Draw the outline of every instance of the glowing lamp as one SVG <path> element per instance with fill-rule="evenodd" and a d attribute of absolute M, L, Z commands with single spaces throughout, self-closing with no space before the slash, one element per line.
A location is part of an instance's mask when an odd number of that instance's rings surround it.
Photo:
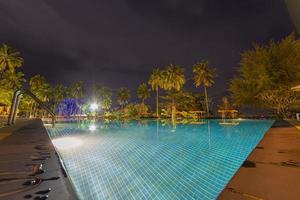
<path fill-rule="evenodd" d="M 90 105 L 90 109 L 93 111 L 98 110 L 99 107 L 97 103 L 93 103 Z"/>

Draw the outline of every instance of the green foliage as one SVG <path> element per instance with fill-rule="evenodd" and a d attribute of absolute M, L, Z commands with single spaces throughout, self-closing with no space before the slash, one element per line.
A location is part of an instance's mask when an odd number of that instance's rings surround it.
<path fill-rule="evenodd" d="M 104 116 L 106 119 L 115 120 L 122 120 L 127 119 L 125 120 L 135 119 L 139 119 L 148 115 L 149 109 L 150 111 L 149 107 L 144 104 L 134 104 L 130 103 L 132 104 L 127 104 L 127 105 L 120 109 L 109 112 L 105 112 Z"/>
<path fill-rule="evenodd" d="M 184 74 L 184 69 L 178 65 L 175 65 L 171 64 L 167 66 L 166 69 L 162 71 L 162 87 L 164 90 L 171 91 L 181 91 L 186 81 Z"/>
<path fill-rule="evenodd" d="M 200 87 L 202 84 L 206 87 L 211 87 L 215 82 L 214 83 L 214 79 L 216 76 L 216 71 L 214 68 L 210 68 L 209 65 L 208 61 L 201 61 L 203 62 L 199 62 L 193 65 L 193 71 L 194 75 L 193 80 L 194 78 L 194 83 L 196 87 Z"/>
<path fill-rule="evenodd" d="M 25 95 L 23 95 L 20 102 L 19 109 L 20 112 L 23 112 L 23 115 L 29 116 L 26 114 L 30 113 L 31 105 L 32 100 L 31 99 L 29 96 Z"/>
<path fill-rule="evenodd" d="M 128 105 L 128 102 L 131 96 L 130 91 L 128 88 L 123 87 L 119 89 L 117 93 L 117 102 L 122 106 L 126 105 L 127 103 Z"/>
<path fill-rule="evenodd" d="M 45 101 L 47 100 L 49 94 L 50 86 L 47 82 L 45 78 L 46 77 L 44 77 L 40 75 L 36 75 L 32 77 L 29 82 L 30 87 L 30 91 L 37 96 L 40 100 Z"/>
<path fill-rule="evenodd" d="M 80 99 L 84 97 L 84 90 L 83 83 L 82 81 L 78 81 L 73 84 L 71 86 L 68 91 L 68 94 L 67 94 L 69 98 Z"/>
<path fill-rule="evenodd" d="M 207 88 L 212 86 L 215 82 L 214 83 L 214 79 L 216 76 L 216 71 L 214 68 L 210 68 L 209 65 L 208 61 L 201 61 L 203 62 L 199 62 L 193 65 L 194 80 L 194 84 L 196 87 L 200 87 L 203 83 L 205 95 L 206 113 L 209 114 L 209 103 L 207 91 Z"/>
<path fill-rule="evenodd" d="M 266 90 L 260 93 L 259 96 L 258 96 L 262 103 L 267 107 L 275 109 L 278 115 L 283 117 L 286 118 L 287 118 L 287 114 L 289 109 L 292 104 L 296 102 L 296 93 L 290 90 L 284 89 L 280 88 L 282 89 L 272 90 Z"/>
<path fill-rule="evenodd" d="M 110 88 L 103 86 L 100 85 L 96 85 L 95 93 L 96 93 L 95 95 L 97 99 L 98 99 L 100 103 L 101 109 L 105 110 L 109 110 L 111 108 L 112 102 L 112 92 Z"/>
<path fill-rule="evenodd" d="M 169 92 L 166 93 L 168 94 L 162 97 L 162 98 L 166 100 L 168 100 L 162 104 L 162 107 L 166 110 L 167 110 L 171 107 L 172 103 L 172 98 L 174 98 L 174 101 L 178 110 L 185 111 L 195 111 L 202 110 L 202 107 L 200 103 L 202 96 L 199 94 L 198 94 L 191 92 L 180 91 L 173 94 Z"/>
<path fill-rule="evenodd" d="M 158 88 L 161 88 L 163 84 L 163 76 L 162 71 L 159 70 L 159 68 L 154 68 L 150 77 L 148 83 L 151 87 L 152 90 L 158 90 Z"/>
<path fill-rule="evenodd" d="M 239 105 L 263 106 L 269 108 L 275 108 L 278 112 L 281 105 L 277 104 L 276 109 L 272 102 L 275 96 L 284 98 L 292 86 L 297 85 L 300 81 L 300 41 L 295 38 L 294 34 L 291 34 L 279 42 L 272 41 L 267 45 L 264 46 L 256 44 L 254 45 L 253 49 L 246 51 L 242 54 L 239 70 L 239 75 L 231 81 L 230 89 L 234 102 Z M 272 96 L 272 98 L 268 97 Z"/>
<path fill-rule="evenodd" d="M 17 72 L 8 70 L 4 72 L 1 81 L 0 79 L 0 84 L 1 88 L 4 88 L 10 90 L 16 90 L 16 89 L 21 87 L 26 81 L 22 72 Z"/>
<path fill-rule="evenodd" d="M 57 107 L 62 100 L 66 97 L 67 93 L 67 88 L 65 86 L 58 84 L 60 85 L 55 85 L 51 87 L 50 86 L 49 93 L 49 100 L 51 103 L 52 109 L 55 113 Z"/>
<path fill-rule="evenodd" d="M 151 94 L 150 96 L 150 92 L 147 86 L 147 84 L 143 83 L 140 85 L 139 86 L 137 90 L 137 95 L 140 100 L 141 98 L 143 105 L 144 103 L 144 101 L 149 98 L 150 98 Z"/>
<path fill-rule="evenodd" d="M 11 106 L 11 103 L 13 95 L 13 90 L 9 90 L 5 88 L 0 87 L 0 103 L 2 103 L 9 106 L 10 104 Z"/>
<path fill-rule="evenodd" d="M 54 101 L 54 102 L 58 102 L 58 103 L 62 101 L 65 97 L 67 92 L 67 88 L 64 86 L 60 84 L 59 85 L 55 85 L 51 87 L 50 88 L 50 99 Z"/>
<path fill-rule="evenodd" d="M 5 104 L 7 105 L 11 105 L 12 97 L 13 97 L 13 93 L 16 89 L 21 87 L 26 81 L 22 72 L 18 72 L 7 70 L 3 73 L 2 79 L 0 81 L 0 102 Z"/>
<path fill-rule="evenodd" d="M 3 45 L 0 48 L 0 73 L 4 72 L 7 69 L 13 73 L 15 70 L 15 68 L 21 67 L 24 61 L 22 57 L 20 57 L 20 53 L 12 48 L 5 44 L 1 44 Z"/>
<path fill-rule="evenodd" d="M 144 104 L 130 104 L 126 105 L 122 110 L 122 117 L 125 118 L 129 118 L 138 119 L 144 116 L 145 115 L 146 115 L 149 110 L 149 108 Z"/>
<path fill-rule="evenodd" d="M 162 71 L 163 78 L 162 87 L 164 90 L 169 91 L 169 93 L 172 97 L 172 105 L 171 103 L 172 109 L 172 120 L 175 120 L 176 118 L 176 108 L 175 97 L 176 93 L 182 90 L 184 85 L 186 81 L 184 74 L 184 69 L 178 65 L 175 65 L 171 64 L 167 66 L 165 70 Z"/>

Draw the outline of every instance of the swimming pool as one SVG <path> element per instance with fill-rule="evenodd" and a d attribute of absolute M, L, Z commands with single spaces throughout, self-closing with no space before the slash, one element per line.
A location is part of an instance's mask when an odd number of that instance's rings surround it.
<path fill-rule="evenodd" d="M 53 143 L 63 160 L 66 170 L 79 199 L 97 200 L 116 199 L 152 199 L 162 200 L 189 199 L 216 199 L 220 193 L 273 123 L 273 120 L 240 120 L 233 124 L 220 124 L 220 120 L 208 120 L 201 124 L 177 124 L 176 127 L 153 120 L 146 120 L 123 123 L 118 122 L 110 123 L 98 122 L 57 124 L 54 128 L 46 128 Z"/>

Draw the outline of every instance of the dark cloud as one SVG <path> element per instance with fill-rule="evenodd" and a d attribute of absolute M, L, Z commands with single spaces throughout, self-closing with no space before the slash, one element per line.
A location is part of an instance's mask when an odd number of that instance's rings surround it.
<path fill-rule="evenodd" d="M 251 0 L 229 0 L 225 1 L 221 0 L 208 0 L 204 1 L 186 0 L 147 0 L 143 1 L 135 0 L 130 0 L 130 4 L 133 9 L 142 16 L 146 17 L 155 18 L 167 22 L 168 24 L 177 25 L 181 30 L 183 26 L 197 27 L 201 24 L 208 24 L 226 20 L 230 19 L 230 20 L 238 18 L 246 18 L 254 14 L 260 14 L 266 11 L 271 1 Z"/>
<path fill-rule="evenodd" d="M 219 76 L 216 86 L 212 90 L 212 94 L 218 94 L 226 92 L 230 78 L 234 75 L 235 69 L 238 64 L 241 51 L 250 48 L 253 41 L 266 43 L 270 38 L 279 39 L 295 30 L 290 18 L 283 0 L 142 0 L 88 0 L 84 1 L 78 0 L 0 0 L 0 42 L 8 43 L 21 51 L 25 59 L 24 72 L 30 76 L 36 73 L 44 75 L 51 83 L 70 83 L 77 80 L 85 80 L 88 84 L 97 82 L 108 85 L 115 89 L 122 86 L 126 86 L 134 89 L 142 82 L 147 80 L 153 66 L 164 66 L 169 63 L 176 63 L 186 67 L 186 74 L 191 77 L 191 67 L 194 62 L 204 59 L 209 60 L 212 66 L 217 68 Z M 187 88 L 192 89 L 192 83 L 188 83 Z"/>

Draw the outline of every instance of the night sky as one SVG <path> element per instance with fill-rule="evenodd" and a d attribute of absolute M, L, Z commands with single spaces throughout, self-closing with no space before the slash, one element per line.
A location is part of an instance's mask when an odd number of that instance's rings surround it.
<path fill-rule="evenodd" d="M 115 89 L 125 85 L 134 91 L 141 82 L 146 82 L 154 66 L 163 67 L 169 63 L 179 64 L 186 68 L 186 74 L 191 78 L 192 64 L 203 59 L 209 60 L 212 66 L 217 68 L 218 76 L 216 84 L 210 91 L 211 96 L 221 96 L 227 91 L 230 78 L 234 77 L 240 58 L 240 53 L 249 48 L 254 41 L 264 43 L 271 39 L 279 39 L 296 30 L 289 16 L 284 0 L 0 0 L 0 42 L 9 44 L 20 51 L 25 60 L 23 70 L 27 77 L 37 74 L 43 75 L 52 83 L 70 84 L 74 81 L 83 80 L 88 87 L 92 83 L 100 83 Z M 189 81 L 185 88 L 194 90 L 192 86 L 192 81 Z"/>

